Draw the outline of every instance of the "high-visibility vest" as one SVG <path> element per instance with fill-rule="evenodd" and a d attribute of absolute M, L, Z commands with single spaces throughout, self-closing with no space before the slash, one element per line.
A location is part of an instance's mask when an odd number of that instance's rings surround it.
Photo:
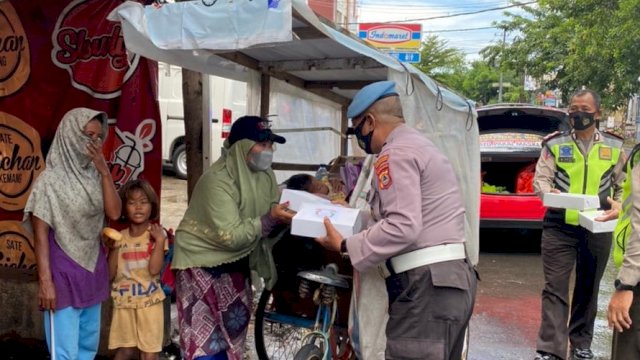
<path fill-rule="evenodd" d="M 626 176 L 623 184 L 622 205 L 618 217 L 618 221 L 615 229 L 613 235 L 614 248 L 613 253 L 614 263 L 619 268 L 622 264 L 627 242 L 630 236 L 631 232 L 632 184 L 632 172 L 633 168 L 640 160 L 640 144 L 637 144 L 632 151 L 625 165 L 624 170 Z"/>
<path fill-rule="evenodd" d="M 608 204 L 606 200 L 607 196 L 612 196 L 614 177 L 613 170 L 621 155 L 623 140 L 600 133 L 601 141 L 595 141 L 586 157 L 582 154 L 576 142 L 570 134 L 554 137 L 546 141 L 545 145 L 554 156 L 556 167 L 556 172 L 554 178 L 554 187 L 562 192 L 578 194 L 596 195 L 600 197 L 601 205 L 606 207 Z M 564 223 L 572 225 L 579 225 L 579 219 L 578 210 L 566 209 L 564 216 Z"/>

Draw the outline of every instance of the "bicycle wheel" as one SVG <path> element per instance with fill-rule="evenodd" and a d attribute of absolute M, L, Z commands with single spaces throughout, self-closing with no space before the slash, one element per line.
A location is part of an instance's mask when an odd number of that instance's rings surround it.
<path fill-rule="evenodd" d="M 256 350 L 259 360 L 289 360 L 293 359 L 295 355 L 303 346 L 302 340 L 313 326 L 313 320 L 279 314 L 273 311 L 273 301 L 271 292 L 267 290 L 263 290 L 258 303 L 255 316 L 255 326 L 254 330 Z"/>
<path fill-rule="evenodd" d="M 305 344 L 295 355 L 293 360 L 323 360 L 324 353 L 319 347 L 314 344 Z"/>

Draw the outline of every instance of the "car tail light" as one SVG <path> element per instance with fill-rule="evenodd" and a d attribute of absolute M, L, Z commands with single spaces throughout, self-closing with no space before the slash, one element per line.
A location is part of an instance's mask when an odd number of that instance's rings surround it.
<path fill-rule="evenodd" d="M 221 137 L 224 139 L 228 138 L 229 136 L 232 124 L 232 111 L 229 109 L 223 109 L 222 114 L 222 130 Z"/>

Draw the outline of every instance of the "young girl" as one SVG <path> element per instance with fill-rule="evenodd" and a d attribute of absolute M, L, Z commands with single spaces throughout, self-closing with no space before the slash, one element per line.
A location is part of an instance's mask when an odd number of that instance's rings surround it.
<path fill-rule="evenodd" d="M 165 234 L 161 225 L 149 223 L 158 217 L 159 205 L 158 198 L 150 184 L 143 180 L 135 180 L 126 183 L 119 191 L 122 202 L 122 213 L 128 221 L 130 226 L 122 232 L 122 241 L 111 241 L 112 246 L 109 255 L 109 269 L 112 282 L 111 295 L 114 302 L 114 307 L 109 339 L 109 349 L 117 349 L 115 360 L 131 359 L 139 349 L 144 360 L 157 360 L 162 349 L 164 316 L 162 303 L 165 296 L 159 280 L 159 275 L 162 268 L 167 243 Z"/>

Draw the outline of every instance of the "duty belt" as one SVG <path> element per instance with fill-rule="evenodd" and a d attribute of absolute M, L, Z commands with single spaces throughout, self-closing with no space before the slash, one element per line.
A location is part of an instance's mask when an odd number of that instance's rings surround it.
<path fill-rule="evenodd" d="M 381 277 L 386 278 L 394 274 L 402 273 L 412 269 L 431 264 L 447 261 L 465 259 L 466 255 L 464 243 L 454 243 L 429 247 L 416 250 L 391 258 L 378 266 Z"/>

